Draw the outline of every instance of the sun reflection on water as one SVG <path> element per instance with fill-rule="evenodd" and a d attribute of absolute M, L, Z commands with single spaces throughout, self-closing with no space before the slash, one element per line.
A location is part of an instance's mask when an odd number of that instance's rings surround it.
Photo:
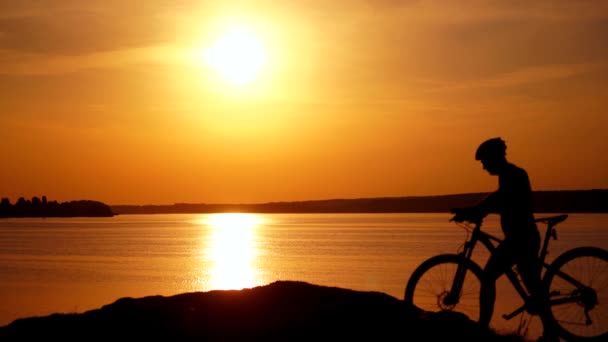
<path fill-rule="evenodd" d="M 256 268 L 254 264 L 257 256 L 256 235 L 256 228 L 263 222 L 258 215 L 242 213 L 222 213 L 208 215 L 205 224 L 210 228 L 210 242 L 208 256 L 212 266 L 209 272 L 211 278 L 210 283 L 212 288 L 226 290 L 248 288 L 256 285 Z"/>

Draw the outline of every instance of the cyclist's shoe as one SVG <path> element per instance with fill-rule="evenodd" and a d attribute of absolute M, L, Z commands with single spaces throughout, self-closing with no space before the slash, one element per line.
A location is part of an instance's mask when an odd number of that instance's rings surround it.
<path fill-rule="evenodd" d="M 558 342 L 560 341 L 558 336 L 555 334 L 544 334 L 538 338 L 537 341 L 538 342 Z"/>
<path fill-rule="evenodd" d="M 549 323 L 545 322 L 543 322 L 543 333 L 537 340 L 537 342 L 559 342 L 560 340 L 559 336 L 557 332 L 554 328 L 551 328 Z"/>

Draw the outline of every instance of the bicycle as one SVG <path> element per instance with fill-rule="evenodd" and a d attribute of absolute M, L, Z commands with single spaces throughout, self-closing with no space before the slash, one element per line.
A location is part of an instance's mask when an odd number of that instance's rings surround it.
<path fill-rule="evenodd" d="M 566 214 L 535 219 L 537 223 L 542 223 L 547 225 L 539 256 L 544 274 L 542 278 L 542 294 L 549 304 L 549 309 L 539 313 L 531 304 L 530 297 L 518 274 L 515 266 L 506 271 L 506 276 L 522 299 L 524 304 L 508 314 L 503 315 L 504 319 L 509 320 L 524 312 L 534 315 L 541 315 L 562 338 L 569 341 L 608 341 L 608 312 L 606 302 L 608 298 L 608 251 L 601 248 L 585 246 L 571 249 L 562 253 L 550 264 L 545 261 L 550 238 L 557 239 L 556 225 L 568 218 Z M 484 317 L 480 317 L 480 289 L 484 278 L 483 269 L 472 258 L 473 252 L 478 242 L 484 245 L 491 254 L 502 239 L 481 230 L 484 217 L 468 220 L 458 224 L 467 229 L 467 236 L 461 252 L 456 254 L 442 254 L 434 256 L 421 263 L 414 271 L 407 282 L 404 294 L 404 301 L 425 311 L 455 311 L 465 314 L 473 321 L 488 327 L 494 310 Z M 495 286 L 489 285 L 493 304 L 495 300 Z"/>

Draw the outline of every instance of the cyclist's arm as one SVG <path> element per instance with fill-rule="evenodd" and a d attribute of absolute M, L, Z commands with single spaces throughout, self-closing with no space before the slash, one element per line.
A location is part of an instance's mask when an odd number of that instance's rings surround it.
<path fill-rule="evenodd" d="M 484 217 L 490 213 L 496 213 L 498 210 L 498 204 L 500 197 L 499 191 L 490 194 L 485 198 L 481 201 L 475 205 L 469 207 L 459 208 L 452 208 L 451 212 L 456 215 L 451 219 L 458 222 L 467 221 L 476 221 L 480 218 Z"/>
<path fill-rule="evenodd" d="M 488 213 L 498 213 L 500 205 L 501 198 L 502 196 L 498 190 L 489 195 L 480 202 L 475 205 L 469 207 L 461 208 L 454 208 L 450 211 L 456 215 L 451 219 L 459 222 L 472 220 L 477 221 L 477 219 L 485 217 Z"/>
<path fill-rule="evenodd" d="M 472 208 L 477 211 L 485 215 L 491 213 L 497 213 L 500 203 L 501 199 L 501 195 L 499 189 L 489 195 L 476 205 Z"/>

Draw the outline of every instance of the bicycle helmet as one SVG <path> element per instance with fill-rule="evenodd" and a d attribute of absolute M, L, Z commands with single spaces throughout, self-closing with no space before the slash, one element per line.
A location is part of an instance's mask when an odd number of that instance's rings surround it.
<path fill-rule="evenodd" d="M 500 137 L 496 137 L 485 141 L 479 146 L 476 152 L 475 157 L 476 160 L 483 160 L 490 159 L 501 158 L 505 157 L 506 153 L 506 145 L 504 141 Z"/>

